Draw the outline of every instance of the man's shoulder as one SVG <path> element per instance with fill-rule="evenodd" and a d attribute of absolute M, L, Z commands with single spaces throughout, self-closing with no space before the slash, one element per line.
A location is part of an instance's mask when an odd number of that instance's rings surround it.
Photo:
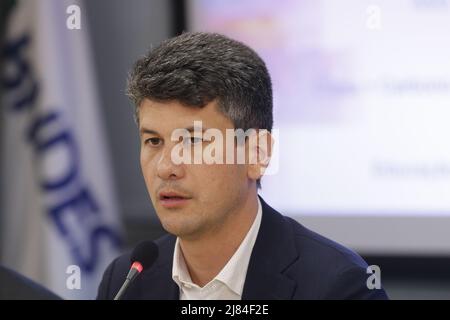
<path fill-rule="evenodd" d="M 261 235 L 264 245 L 274 242 L 289 249 L 291 257 L 298 255 L 304 261 L 311 260 L 317 262 L 330 263 L 332 262 L 335 266 L 344 268 L 353 266 L 366 268 L 367 264 L 356 252 L 318 233 L 307 228 L 298 221 L 279 212 L 270 206 L 262 200 L 263 208 L 263 218 L 260 232 L 265 233 Z"/>
<path fill-rule="evenodd" d="M 265 214 L 265 225 L 259 230 L 264 233 L 260 235 L 263 240 L 259 243 L 258 254 L 264 256 L 273 255 L 277 261 L 281 261 L 282 273 L 289 279 L 295 283 L 296 288 L 293 299 L 382 299 L 386 298 L 385 290 L 370 290 L 367 285 L 367 281 L 370 275 L 368 271 L 368 265 L 358 253 L 304 226 L 299 222 L 280 213 L 264 202 Z M 274 262 L 275 265 L 280 265 L 280 262 Z M 267 250 L 268 246 L 273 249 Z"/>
<path fill-rule="evenodd" d="M 283 216 L 287 223 L 291 225 L 296 246 L 301 254 L 303 259 L 307 258 L 317 261 L 321 261 L 325 263 L 333 262 L 336 268 L 344 268 L 358 267 L 367 268 L 367 264 L 360 255 L 351 249 L 316 232 L 309 229 L 297 221 L 287 216 Z"/>

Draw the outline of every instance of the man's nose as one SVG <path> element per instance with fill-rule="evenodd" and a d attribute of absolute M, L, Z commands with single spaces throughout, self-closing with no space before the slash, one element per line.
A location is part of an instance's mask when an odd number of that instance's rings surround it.
<path fill-rule="evenodd" d="M 163 180 L 174 180 L 182 178 L 184 175 L 184 168 L 183 164 L 175 164 L 171 157 L 172 146 L 164 148 L 164 149 L 157 164 L 157 176 Z"/>

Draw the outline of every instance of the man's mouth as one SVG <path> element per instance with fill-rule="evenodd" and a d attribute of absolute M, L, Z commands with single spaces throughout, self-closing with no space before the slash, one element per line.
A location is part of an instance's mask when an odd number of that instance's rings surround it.
<path fill-rule="evenodd" d="M 173 192 L 163 191 L 158 194 L 161 205 L 166 208 L 173 208 L 182 206 L 186 204 L 191 198 L 189 196 L 175 192 Z"/>

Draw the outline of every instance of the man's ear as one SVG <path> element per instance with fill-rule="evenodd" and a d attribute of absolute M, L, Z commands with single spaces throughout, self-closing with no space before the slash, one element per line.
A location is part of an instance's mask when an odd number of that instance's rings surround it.
<path fill-rule="evenodd" d="M 256 131 L 254 135 L 251 135 L 247 142 L 248 144 L 248 177 L 254 180 L 260 179 L 264 174 L 265 171 L 269 164 L 272 155 L 273 145 L 275 141 L 269 130 L 261 129 Z"/>

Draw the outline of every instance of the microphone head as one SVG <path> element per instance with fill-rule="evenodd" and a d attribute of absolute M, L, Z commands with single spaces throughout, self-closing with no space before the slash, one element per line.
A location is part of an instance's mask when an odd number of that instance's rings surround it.
<path fill-rule="evenodd" d="M 159 253 L 157 245 L 152 241 L 145 241 L 140 243 L 136 246 L 132 252 L 130 257 L 131 263 L 138 262 L 142 265 L 143 269 L 144 270 L 151 266 L 155 262 L 157 258 Z"/>

